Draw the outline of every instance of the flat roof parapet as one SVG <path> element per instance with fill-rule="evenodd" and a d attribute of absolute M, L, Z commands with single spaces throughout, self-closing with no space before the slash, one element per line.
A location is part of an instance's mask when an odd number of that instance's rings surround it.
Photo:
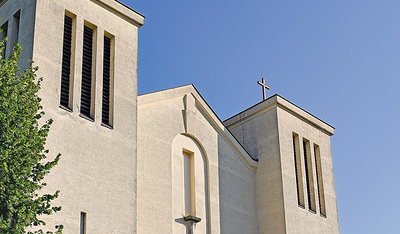
<path fill-rule="evenodd" d="M 108 9 L 112 12 L 119 14 L 129 21 L 133 22 L 139 26 L 139 27 L 143 25 L 145 16 L 126 5 L 121 2 L 117 0 L 89 0 L 100 5 Z M 1 7 L 9 0 L 0 0 L 0 7 Z"/>
<path fill-rule="evenodd" d="M 267 99 L 239 113 L 231 117 L 224 121 L 224 124 L 229 127 L 229 126 L 234 125 L 239 122 L 243 121 L 262 112 L 266 111 L 274 107 L 279 107 L 308 123 L 320 129 L 326 133 L 331 136 L 334 135 L 334 130 L 335 128 L 322 120 L 303 109 L 291 102 L 277 94 L 275 94 Z"/>
<path fill-rule="evenodd" d="M 90 0 L 96 2 L 97 2 L 109 8 L 117 13 L 121 14 L 127 18 L 127 19 L 136 23 L 140 26 L 139 27 L 143 25 L 145 16 L 143 15 L 131 8 L 119 1 L 115 0 Z"/>

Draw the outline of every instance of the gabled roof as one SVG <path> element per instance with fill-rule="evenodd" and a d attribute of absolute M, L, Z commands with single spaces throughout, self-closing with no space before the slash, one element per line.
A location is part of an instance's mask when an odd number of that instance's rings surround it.
<path fill-rule="evenodd" d="M 173 98 L 176 97 L 183 96 L 186 94 L 192 94 L 196 101 L 202 109 L 202 110 L 207 116 L 210 122 L 213 126 L 226 140 L 232 147 L 241 158 L 241 159 L 250 169 L 255 170 L 258 165 L 257 160 L 252 157 L 239 142 L 233 135 L 216 114 L 205 100 L 198 91 L 193 84 L 178 87 L 155 92 L 146 94 L 138 95 L 138 106 L 150 103 Z"/>

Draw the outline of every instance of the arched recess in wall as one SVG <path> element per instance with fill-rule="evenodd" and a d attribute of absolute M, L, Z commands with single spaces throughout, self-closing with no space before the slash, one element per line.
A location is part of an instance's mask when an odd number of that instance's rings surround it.
<path fill-rule="evenodd" d="M 201 218 L 201 221 L 194 226 L 194 233 L 210 233 L 211 228 L 210 221 L 210 209 L 209 186 L 209 174 L 207 154 L 202 145 L 195 137 L 187 134 L 179 134 L 174 139 L 172 143 L 172 150 L 171 154 L 172 158 L 172 208 L 174 220 L 173 221 L 173 233 L 187 233 L 187 224 L 184 220 L 184 217 L 190 215 Z"/>

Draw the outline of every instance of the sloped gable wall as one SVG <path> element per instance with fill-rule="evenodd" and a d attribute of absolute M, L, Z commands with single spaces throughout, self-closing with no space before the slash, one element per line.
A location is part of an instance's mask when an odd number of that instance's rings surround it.
<path fill-rule="evenodd" d="M 255 192 L 255 172 L 244 163 L 236 150 L 215 125 L 210 121 L 209 116 L 193 93 L 178 93 L 166 95 L 165 91 L 157 93 L 139 96 L 138 108 L 138 233 L 155 233 L 161 229 L 168 233 L 181 233 L 187 229 L 183 217 L 185 216 L 184 203 L 185 196 L 182 188 L 184 181 L 182 170 L 184 166 L 181 159 L 183 150 L 197 151 L 193 154 L 203 154 L 194 162 L 198 164 L 200 179 L 196 177 L 196 207 L 196 214 L 203 220 L 194 227 L 195 233 L 258 233 L 257 216 Z M 155 219 L 159 220 L 156 225 L 151 225 Z M 197 191 L 200 186 L 202 193 Z M 148 95 L 154 95 L 150 99 Z"/>

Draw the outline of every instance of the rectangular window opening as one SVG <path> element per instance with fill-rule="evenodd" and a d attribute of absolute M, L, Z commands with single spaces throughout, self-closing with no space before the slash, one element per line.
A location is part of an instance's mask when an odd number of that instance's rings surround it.
<path fill-rule="evenodd" d="M 183 152 L 184 160 L 183 158 L 184 170 L 184 187 L 185 211 L 185 215 L 195 215 L 195 184 L 194 163 L 194 158 L 193 153 L 190 153 L 185 151 Z"/>
<path fill-rule="evenodd" d="M 325 203 L 324 190 L 322 174 L 322 168 L 321 163 L 320 150 L 318 145 L 314 144 L 314 154 L 315 158 L 316 174 L 317 185 L 319 204 L 320 214 L 326 217 L 326 208 Z"/>
<path fill-rule="evenodd" d="M 102 124 L 109 127 L 113 127 L 113 98 L 114 64 L 114 38 L 110 33 L 105 32 L 104 40 L 103 61 L 103 90 L 102 97 Z"/>
<path fill-rule="evenodd" d="M 80 112 L 82 116 L 91 119 L 89 120 L 94 120 L 94 104 L 95 70 L 95 58 L 96 50 L 95 52 L 96 44 L 95 46 L 96 38 L 96 27 L 86 22 L 84 26 L 83 45 L 82 71 L 81 97 L 81 107 Z"/>
<path fill-rule="evenodd" d="M 61 78 L 61 86 L 60 103 L 60 107 L 66 109 L 70 111 L 72 110 L 73 78 L 74 71 L 73 67 L 74 55 L 73 50 L 74 52 L 75 24 L 75 16 L 67 11 L 64 18 L 64 24 L 63 47 L 62 63 Z"/>
<path fill-rule="evenodd" d="M 10 40 L 10 44 L 12 48 L 10 48 L 10 56 L 12 51 L 14 46 L 18 43 L 19 38 L 20 22 L 20 10 L 18 10 L 13 16 L 11 37 Z"/>
<path fill-rule="evenodd" d="M 297 134 L 293 133 L 293 143 L 294 161 L 295 167 L 296 181 L 297 191 L 298 205 L 304 208 L 305 207 L 304 202 L 304 192 L 303 185 L 302 172 L 299 143 L 299 137 Z"/>
<path fill-rule="evenodd" d="M 310 142 L 307 140 L 303 138 L 303 143 L 304 159 L 305 167 L 306 179 L 307 191 L 308 207 L 310 211 L 316 212 L 315 195 L 314 189 L 313 174 L 312 163 L 311 159 Z"/>
<path fill-rule="evenodd" d="M 7 21 L 1 26 L 0 39 L 2 42 L 3 40 L 3 39 L 7 37 L 8 29 L 8 21 Z M 7 42 L 4 44 L 4 48 L 1 52 L 1 56 L 3 57 L 7 56 L 5 54 Z"/>
<path fill-rule="evenodd" d="M 81 212 L 80 219 L 80 234 L 86 234 L 86 214 L 85 212 Z"/>

